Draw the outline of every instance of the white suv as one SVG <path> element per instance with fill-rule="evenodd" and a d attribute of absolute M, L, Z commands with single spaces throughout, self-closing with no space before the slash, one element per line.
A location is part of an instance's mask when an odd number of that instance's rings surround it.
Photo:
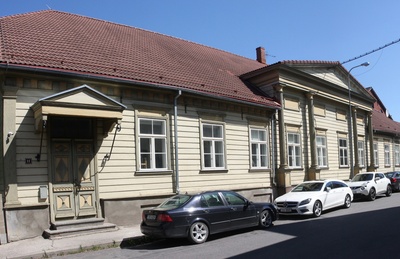
<path fill-rule="evenodd" d="M 376 195 L 380 194 L 384 194 L 387 196 L 391 196 L 392 192 L 391 183 L 389 179 L 382 173 L 378 172 L 367 172 L 363 173 L 360 173 L 354 176 L 347 185 L 352 189 L 355 198 L 358 197 L 364 197 L 372 201 L 376 199 Z"/>

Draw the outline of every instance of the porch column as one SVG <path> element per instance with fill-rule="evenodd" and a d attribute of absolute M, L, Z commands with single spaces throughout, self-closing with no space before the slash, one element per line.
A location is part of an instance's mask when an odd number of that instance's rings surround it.
<path fill-rule="evenodd" d="M 284 108 L 283 85 L 278 85 L 274 87 L 278 94 L 282 107 L 278 112 L 279 130 L 279 159 L 280 163 L 277 172 L 277 179 L 278 195 L 283 194 L 290 190 L 291 186 L 291 182 L 290 171 L 288 171 L 287 154 L 287 146 L 285 133 Z"/>
<path fill-rule="evenodd" d="M 353 144 L 354 162 L 354 175 L 358 174 L 360 171 L 359 161 L 358 146 L 358 140 L 357 121 L 357 111 L 356 107 L 353 107 L 353 115 L 352 113 L 353 119 L 353 142 L 354 140 Z"/>
<path fill-rule="evenodd" d="M 13 87 L 3 86 L 2 88 L 3 96 L 2 100 L 3 110 L 3 127 L 2 131 L 3 135 L 3 170 L 4 176 L 5 198 L 5 207 L 12 205 L 19 205 L 21 204 L 18 198 L 17 182 L 16 165 L 16 142 L 14 138 L 16 134 L 16 119 L 15 121 L 16 113 L 16 100 L 17 98 L 16 93 L 18 89 L 17 87 Z"/>
<path fill-rule="evenodd" d="M 374 140 L 372 124 L 372 111 L 368 113 L 367 121 L 368 119 L 368 137 L 369 143 L 370 149 L 369 147 L 370 157 L 370 164 L 368 167 L 368 172 L 372 172 L 375 171 L 375 163 L 374 144 Z"/>
<path fill-rule="evenodd" d="M 311 164 L 308 171 L 308 180 L 313 180 L 320 179 L 320 170 L 318 170 L 317 160 L 316 143 L 316 132 L 315 125 L 314 106 L 313 97 L 316 93 L 310 92 L 306 94 L 306 95 L 308 99 L 308 111 L 309 119 L 308 117 L 309 124 L 310 146 Z"/>

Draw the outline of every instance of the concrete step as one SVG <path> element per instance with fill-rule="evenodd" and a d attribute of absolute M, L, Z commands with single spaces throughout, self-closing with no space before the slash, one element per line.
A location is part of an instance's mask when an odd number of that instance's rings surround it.
<path fill-rule="evenodd" d="M 70 237 L 83 235 L 103 232 L 114 231 L 118 230 L 117 225 L 110 223 L 104 223 L 104 219 L 86 219 L 82 220 L 73 220 L 57 222 L 52 224 L 50 228 L 45 230 L 43 233 L 43 237 L 47 239 L 58 239 L 66 237 Z"/>

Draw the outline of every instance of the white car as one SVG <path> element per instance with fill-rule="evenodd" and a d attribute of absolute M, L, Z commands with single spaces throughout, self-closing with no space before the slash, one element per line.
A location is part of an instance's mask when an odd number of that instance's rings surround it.
<path fill-rule="evenodd" d="M 313 215 L 318 218 L 322 213 L 322 211 L 336 207 L 342 206 L 345 208 L 349 208 L 353 199 L 353 193 L 346 183 L 341 180 L 332 179 L 330 180 L 321 180 L 307 181 L 300 184 L 293 188 L 290 192 L 276 198 L 274 202 L 279 214 L 288 215 Z"/>
<path fill-rule="evenodd" d="M 380 194 L 384 194 L 389 197 L 392 193 L 391 183 L 389 178 L 385 177 L 384 173 L 376 172 L 367 172 L 363 173 L 359 173 L 353 177 L 348 184 L 352 190 L 355 197 L 363 197 L 368 199 L 372 201 L 375 200 L 376 196 Z"/>

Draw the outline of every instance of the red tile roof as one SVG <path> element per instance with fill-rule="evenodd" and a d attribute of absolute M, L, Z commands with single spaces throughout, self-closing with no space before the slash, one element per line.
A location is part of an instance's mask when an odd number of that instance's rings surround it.
<path fill-rule="evenodd" d="M 376 101 L 374 104 L 374 108 L 372 114 L 372 124 L 373 130 L 378 132 L 391 135 L 400 136 L 400 123 L 396 121 L 394 121 L 384 106 L 376 92 L 374 91 L 372 87 L 365 88 L 368 92 Z"/>
<path fill-rule="evenodd" d="M 265 96 L 255 88 L 247 85 L 238 77 L 243 74 L 267 66 L 256 61 L 230 53 L 184 40 L 136 28 L 91 18 L 53 10 L 42 11 L 4 17 L 0 18 L 0 64 L 44 69 L 115 78 L 131 81 L 142 82 L 166 86 L 170 86 L 210 95 L 228 98 L 276 108 L 280 105 L 275 101 Z"/>

